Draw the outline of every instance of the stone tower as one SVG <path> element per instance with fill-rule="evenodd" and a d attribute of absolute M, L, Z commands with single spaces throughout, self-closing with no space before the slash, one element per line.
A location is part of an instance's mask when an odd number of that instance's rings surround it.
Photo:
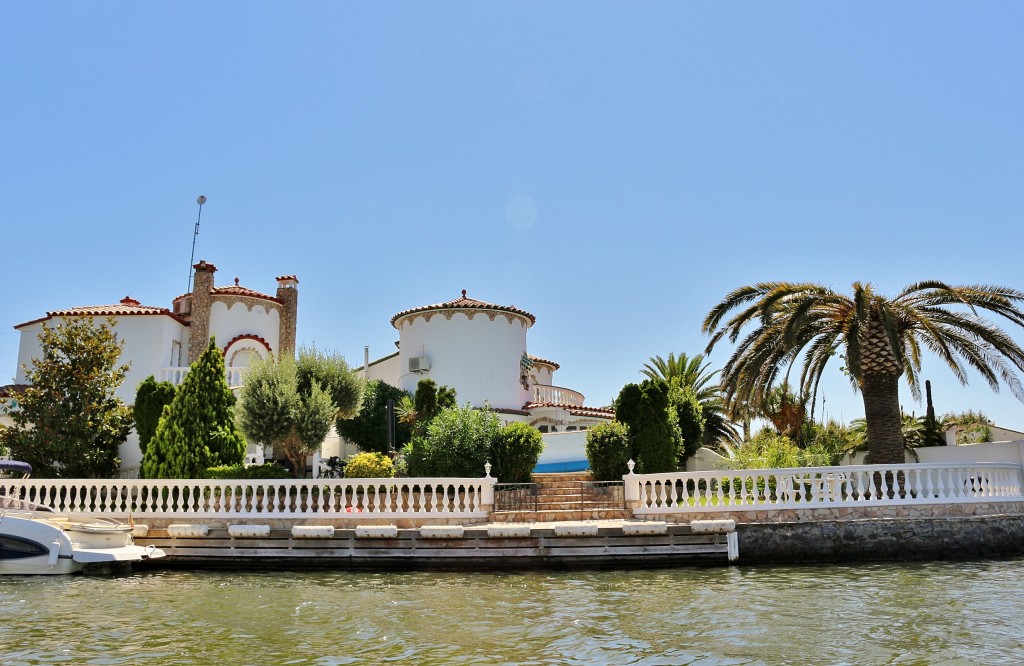
<path fill-rule="evenodd" d="M 297 286 L 299 281 L 295 275 L 281 276 L 276 278 L 278 285 L 276 296 L 282 303 L 282 309 L 279 322 L 279 357 L 294 356 L 296 344 L 296 330 L 298 291 Z"/>
<path fill-rule="evenodd" d="M 210 332 L 210 314 L 212 302 L 212 291 L 214 287 L 214 274 L 217 270 L 217 267 L 202 260 L 193 266 L 195 270 L 193 289 L 191 297 L 191 311 L 189 353 L 188 360 L 189 365 L 195 362 L 206 348 L 209 342 Z"/>

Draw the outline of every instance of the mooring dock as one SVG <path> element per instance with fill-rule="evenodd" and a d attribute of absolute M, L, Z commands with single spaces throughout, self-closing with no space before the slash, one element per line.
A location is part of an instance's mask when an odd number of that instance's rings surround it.
<path fill-rule="evenodd" d="M 291 528 L 273 528 L 265 524 L 232 525 L 172 524 L 136 537 L 136 544 L 157 546 L 167 553 L 158 566 L 215 567 L 219 568 L 265 566 L 312 567 L 351 569 L 461 569 L 601 567 L 628 565 L 647 566 L 725 564 L 739 557 L 735 531 L 723 521 L 709 521 L 697 526 L 650 521 L 587 521 L 555 523 L 500 523 L 484 525 L 443 525 L 401 529 L 393 525 L 371 525 L 337 528 L 327 525 L 296 525 Z"/>

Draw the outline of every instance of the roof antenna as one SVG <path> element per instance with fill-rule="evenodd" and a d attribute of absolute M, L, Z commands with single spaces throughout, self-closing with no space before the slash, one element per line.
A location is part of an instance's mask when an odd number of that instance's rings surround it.
<path fill-rule="evenodd" d="M 202 207 L 206 202 L 208 198 L 204 195 L 200 195 L 196 200 L 199 207 L 197 221 L 195 225 L 191 256 L 190 259 L 190 266 L 187 293 L 191 293 L 192 289 L 193 273 L 194 256 L 196 241 L 199 231 Z"/>

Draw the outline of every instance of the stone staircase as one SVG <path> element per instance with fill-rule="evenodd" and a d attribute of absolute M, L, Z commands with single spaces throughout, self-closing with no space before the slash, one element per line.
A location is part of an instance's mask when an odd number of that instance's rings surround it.
<path fill-rule="evenodd" d="M 494 522 L 540 522 L 631 518 L 631 512 L 623 507 L 621 486 L 605 488 L 596 488 L 585 486 L 593 481 L 589 472 L 533 474 L 536 491 L 536 501 L 532 496 L 527 499 L 515 510 L 491 512 L 490 520 Z"/>

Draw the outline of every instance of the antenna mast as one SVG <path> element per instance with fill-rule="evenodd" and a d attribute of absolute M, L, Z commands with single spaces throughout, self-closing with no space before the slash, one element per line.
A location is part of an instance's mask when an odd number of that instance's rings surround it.
<path fill-rule="evenodd" d="M 201 194 L 196 200 L 199 207 L 197 219 L 194 230 L 194 234 L 192 246 L 192 250 L 190 260 L 190 266 L 188 282 L 188 287 L 186 293 L 191 293 L 192 289 L 193 271 L 195 247 L 200 225 L 202 206 L 207 201 L 207 197 Z"/>

